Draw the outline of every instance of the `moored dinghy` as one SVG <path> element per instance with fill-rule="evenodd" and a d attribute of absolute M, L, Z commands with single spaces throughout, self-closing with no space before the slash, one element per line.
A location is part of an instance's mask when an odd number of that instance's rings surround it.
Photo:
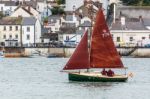
<path fill-rule="evenodd" d="M 80 42 L 76 48 L 73 54 L 65 66 L 63 70 L 65 71 L 68 70 L 72 70 L 85 69 L 89 70 L 91 68 L 101 68 L 101 69 L 105 68 L 124 69 L 124 66 L 118 53 L 113 42 L 110 32 L 106 23 L 102 9 L 100 9 L 97 14 L 96 21 L 92 34 L 90 44 L 90 50 L 88 50 L 88 32 L 86 31 L 83 36 Z M 123 82 L 127 80 L 128 78 L 129 77 L 125 74 L 120 74 L 122 75 L 116 74 L 112 76 L 104 75 L 103 74 L 99 72 L 94 72 L 86 71 L 74 72 L 72 71 L 67 73 L 69 73 L 69 80 L 76 81 L 82 81 L 103 82 Z"/>

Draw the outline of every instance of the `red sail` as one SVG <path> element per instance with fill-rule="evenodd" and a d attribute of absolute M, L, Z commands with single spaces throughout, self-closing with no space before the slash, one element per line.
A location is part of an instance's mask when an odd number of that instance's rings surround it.
<path fill-rule="evenodd" d="M 85 69 L 89 68 L 89 59 L 88 44 L 88 32 L 86 31 L 83 36 L 80 42 L 75 50 L 73 54 L 70 58 L 68 62 L 64 68 L 63 70 L 79 69 Z"/>
<path fill-rule="evenodd" d="M 90 60 L 90 67 L 93 68 L 122 68 L 124 67 L 120 58 L 119 54 L 118 54 L 112 39 L 110 32 L 106 23 L 104 15 L 102 10 L 100 10 L 97 15 L 96 20 L 95 26 L 94 27 L 91 39 L 91 43 Z"/>

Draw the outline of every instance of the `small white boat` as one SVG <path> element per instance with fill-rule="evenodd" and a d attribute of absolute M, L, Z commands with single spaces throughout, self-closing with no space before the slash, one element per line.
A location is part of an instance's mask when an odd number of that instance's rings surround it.
<path fill-rule="evenodd" d="M 2 51 L 0 51 L 0 57 L 4 57 L 4 52 Z"/>

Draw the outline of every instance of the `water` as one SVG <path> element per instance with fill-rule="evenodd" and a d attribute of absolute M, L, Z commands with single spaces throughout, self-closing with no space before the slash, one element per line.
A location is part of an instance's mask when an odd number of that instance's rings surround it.
<path fill-rule="evenodd" d="M 63 58 L 56 58 L 52 59 L 44 58 L 23 58 L 9 59 L 1 58 L 0 61 L 0 99 L 149 99 L 150 95 L 149 93 L 150 91 L 150 59 L 146 58 L 124 58 L 123 60 L 124 64 L 128 67 L 128 72 L 133 72 L 134 76 L 134 77 L 129 79 L 128 82 L 124 83 L 101 83 L 79 82 L 69 82 L 67 77 L 69 76 L 65 73 L 59 72 L 63 67 L 63 65 L 66 63 L 67 59 Z"/>

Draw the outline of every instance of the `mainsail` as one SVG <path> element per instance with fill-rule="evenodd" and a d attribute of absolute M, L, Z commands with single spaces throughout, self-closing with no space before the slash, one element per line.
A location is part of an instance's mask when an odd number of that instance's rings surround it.
<path fill-rule="evenodd" d="M 110 32 L 106 23 L 104 15 L 102 10 L 100 9 L 98 12 L 96 19 L 96 21 L 92 34 L 91 41 L 90 58 L 90 67 L 93 68 L 122 68 L 124 67 L 119 55 L 120 54 L 118 54 L 112 39 Z"/>
<path fill-rule="evenodd" d="M 88 31 L 86 31 L 83 36 L 80 42 L 75 50 L 73 54 L 70 58 L 68 62 L 65 66 L 63 70 L 79 69 L 85 69 L 89 68 L 89 59 L 88 44 Z"/>

